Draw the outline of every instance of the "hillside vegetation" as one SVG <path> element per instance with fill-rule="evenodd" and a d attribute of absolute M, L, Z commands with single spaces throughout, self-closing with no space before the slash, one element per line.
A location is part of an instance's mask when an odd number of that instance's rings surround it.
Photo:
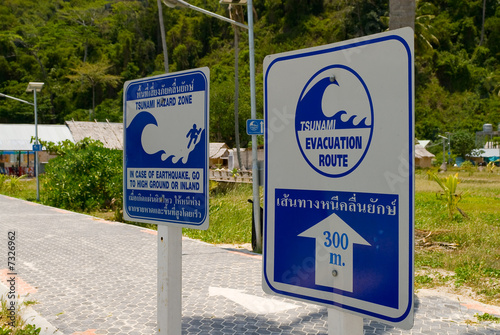
<path fill-rule="evenodd" d="M 122 121 L 122 90 L 124 81 L 164 73 L 157 4 L 156 0 L 121 1 L 111 0 L 3 0 L 0 6 L 0 92 L 27 100 L 34 99 L 26 90 L 28 81 L 41 81 L 46 84 L 38 98 L 40 123 L 61 123 L 67 120 L 106 120 L 118 122 Z M 483 123 L 499 124 L 500 118 L 500 8 L 498 0 L 419 0 L 417 4 L 415 28 L 416 48 L 416 137 L 423 139 L 436 139 L 439 133 L 461 130 L 472 132 L 480 130 Z M 388 30 L 389 14 L 389 0 L 254 0 L 257 79 L 257 112 L 262 115 L 262 61 L 266 55 L 345 40 Z M 230 24 L 191 10 L 163 7 L 169 58 L 170 72 L 208 65 L 211 70 L 211 140 L 234 144 L 234 31 Z M 240 31 L 239 48 L 239 120 L 244 120 L 250 117 L 248 53 L 247 31 Z M 0 123 L 33 123 L 33 107 L 3 97 L 0 101 Z M 217 1 L 191 0 L 192 4 L 228 17 L 228 8 Z M 244 147 L 250 139 L 245 133 L 244 122 L 240 122 L 240 136 Z"/>

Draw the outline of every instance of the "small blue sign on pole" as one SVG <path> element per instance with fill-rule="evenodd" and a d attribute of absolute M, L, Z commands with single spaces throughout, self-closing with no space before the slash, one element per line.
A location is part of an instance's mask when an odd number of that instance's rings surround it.
<path fill-rule="evenodd" d="M 42 151 L 42 144 L 33 144 L 33 151 Z"/>
<path fill-rule="evenodd" d="M 250 135 L 263 135 L 264 133 L 264 120 L 262 119 L 248 119 L 246 125 L 247 134 Z"/>

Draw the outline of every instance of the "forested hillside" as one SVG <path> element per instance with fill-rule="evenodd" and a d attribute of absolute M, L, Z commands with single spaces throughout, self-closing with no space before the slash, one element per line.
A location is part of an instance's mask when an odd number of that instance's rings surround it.
<path fill-rule="evenodd" d="M 122 88 L 125 81 L 164 72 L 157 4 L 157 0 L 120 1 L 114 0 L 0 0 L 0 92 L 32 102 L 32 94 L 25 92 L 28 81 L 40 81 L 46 84 L 38 97 L 40 123 L 60 123 L 71 119 L 121 122 L 122 116 Z M 435 139 L 437 134 L 462 130 L 473 132 L 481 129 L 483 123 L 500 124 L 500 4 L 498 0 L 419 0 L 417 4 L 415 28 L 416 48 L 416 137 L 423 139 Z M 257 83 L 257 112 L 262 115 L 262 60 L 269 54 L 320 45 L 385 31 L 389 23 L 389 0 L 254 0 Z M 188 9 L 163 7 L 170 71 L 206 66 L 211 68 L 211 140 L 234 144 L 234 30 L 230 24 Z M 243 121 L 250 117 L 248 53 L 248 32 L 241 30 L 239 42 L 239 93 L 240 132 L 243 146 L 249 141 Z M 0 123 L 33 123 L 33 107 L 13 100 L 0 98 Z M 192 4 L 228 17 L 228 8 L 215 0 L 191 0 Z"/>

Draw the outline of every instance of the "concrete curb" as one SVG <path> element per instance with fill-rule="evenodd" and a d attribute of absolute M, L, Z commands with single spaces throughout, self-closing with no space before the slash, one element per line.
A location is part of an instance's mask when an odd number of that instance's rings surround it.
<path fill-rule="evenodd" d="M 65 335 L 59 331 L 51 324 L 44 318 L 35 311 L 31 306 L 27 306 L 22 309 L 21 314 L 22 319 L 28 324 L 34 325 L 38 328 L 41 328 L 40 335 Z M 0 295 L 2 298 L 7 300 L 7 297 L 9 290 L 7 286 L 0 281 Z M 16 304 L 20 305 L 28 298 L 29 294 L 27 295 L 20 295 Z"/>

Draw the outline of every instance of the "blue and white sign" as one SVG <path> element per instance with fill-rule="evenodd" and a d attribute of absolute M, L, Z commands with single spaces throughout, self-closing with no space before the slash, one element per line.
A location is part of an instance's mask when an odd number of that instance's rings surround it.
<path fill-rule="evenodd" d="M 265 179 L 264 257 L 263 287 L 266 292 L 331 307 L 407 329 L 413 326 L 413 267 L 414 191 L 413 187 L 414 155 L 414 94 L 413 31 L 409 28 L 397 30 L 325 46 L 268 56 L 264 62 Z"/>
<path fill-rule="evenodd" d="M 246 128 L 248 136 L 249 135 L 264 135 L 264 120 L 262 119 L 248 119 L 246 123 Z"/>
<path fill-rule="evenodd" d="M 159 224 L 169 224 L 184 227 L 202 229 L 208 229 L 208 156 L 209 136 L 209 71 L 207 67 L 193 70 L 145 78 L 126 82 L 124 88 L 124 214 L 126 220 Z"/>
<path fill-rule="evenodd" d="M 33 144 L 33 151 L 42 151 L 42 144 Z"/>

